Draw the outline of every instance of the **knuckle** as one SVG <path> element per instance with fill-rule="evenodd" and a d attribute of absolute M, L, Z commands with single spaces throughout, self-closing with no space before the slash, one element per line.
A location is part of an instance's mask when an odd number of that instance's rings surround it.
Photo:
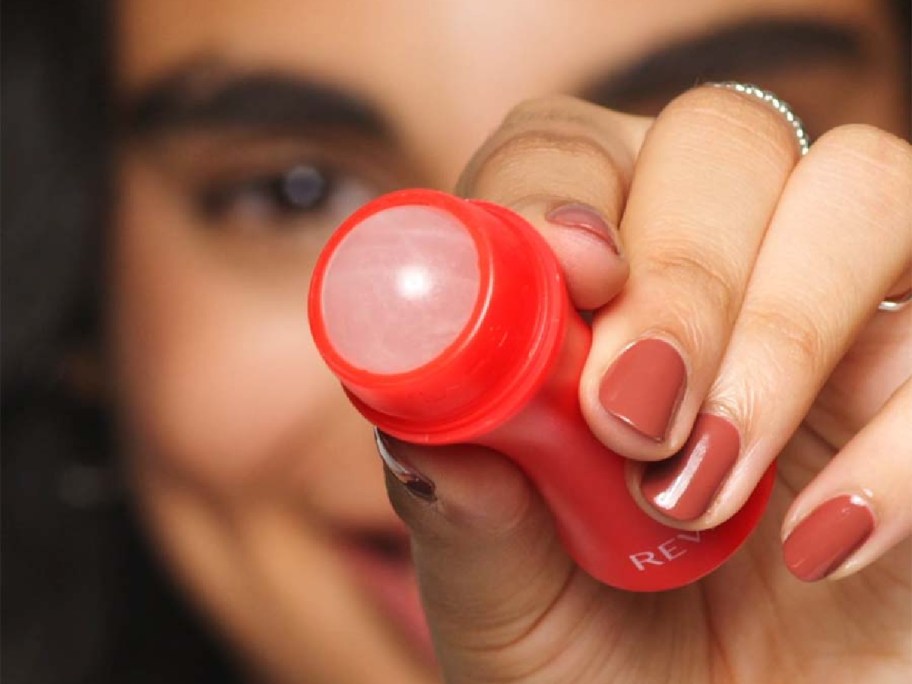
<path fill-rule="evenodd" d="M 508 112 L 501 125 L 501 129 L 523 128 L 529 126 L 540 126 L 555 122 L 586 121 L 591 118 L 593 109 L 597 109 L 595 106 L 572 96 L 556 94 L 530 98 L 522 101 L 516 105 Z"/>
<path fill-rule="evenodd" d="M 807 187 L 819 197 L 827 197 L 830 211 L 839 211 L 844 218 L 863 228 L 870 239 L 884 240 L 886 244 L 909 245 L 909 227 L 912 220 L 912 145 L 889 133 L 868 125 L 852 124 L 831 129 L 815 142 L 804 162 Z"/>
<path fill-rule="evenodd" d="M 627 143 L 627 130 L 643 126 L 634 117 L 608 110 L 570 96 L 552 95 L 522 101 L 509 112 L 499 127 L 485 142 L 468 163 L 457 185 L 457 192 L 465 196 L 476 196 L 503 202 L 525 198 L 529 193 L 572 197 L 579 200 L 576 194 L 582 186 L 599 186 L 598 182 L 580 183 L 584 179 L 607 181 L 610 197 L 626 190 L 625 176 L 619 170 L 632 165 L 632 154 Z"/>
<path fill-rule="evenodd" d="M 476 196 L 511 205 L 530 196 L 546 194 L 584 200 L 598 205 L 600 195 L 613 197 L 624 193 L 623 182 L 611 154 L 597 138 L 581 130 L 571 131 L 544 125 L 528 125 L 504 130 L 480 151 L 468 166 L 459 185 L 461 192 L 469 196 Z M 580 179 L 598 179 L 601 183 L 590 183 L 591 188 L 581 187 Z M 598 191 L 596 197 L 580 196 L 581 193 Z"/>
<path fill-rule="evenodd" d="M 671 249 L 662 250 L 649 259 L 644 268 L 650 275 L 654 275 L 670 285 L 672 291 L 693 293 L 697 295 L 694 301 L 701 310 L 721 311 L 726 321 L 734 320 L 736 306 L 739 300 L 739 278 L 729 260 L 722 258 L 711 258 L 687 248 Z"/>
<path fill-rule="evenodd" d="M 543 128 L 524 128 L 502 139 L 489 151 L 482 163 L 482 169 L 495 169 L 513 164 L 522 158 L 543 153 L 565 153 L 590 163 L 611 165 L 611 157 L 594 138 L 583 135 L 573 135 L 560 131 Z"/>
<path fill-rule="evenodd" d="M 598 204 L 596 198 L 579 196 L 587 189 L 578 187 L 580 178 L 600 179 L 605 185 L 599 193 L 618 195 L 624 191 L 610 155 L 594 139 L 581 135 L 568 135 L 558 131 L 539 128 L 526 128 L 502 138 L 473 161 L 467 169 L 459 186 L 466 195 L 482 197 L 511 206 L 532 196 L 544 195 L 565 196 Z M 573 174 L 564 173 L 570 163 L 573 167 Z M 606 181 L 614 180 L 614 187 Z"/>
<path fill-rule="evenodd" d="M 677 96 L 663 111 L 659 118 L 675 119 L 703 144 L 724 138 L 727 145 L 737 146 L 743 153 L 755 158 L 766 158 L 780 166 L 783 162 L 794 163 L 798 157 L 798 147 L 794 130 L 784 116 L 770 105 L 754 97 L 723 88 L 699 86 Z"/>
<path fill-rule="evenodd" d="M 772 304 L 768 303 L 761 307 L 745 306 L 741 313 L 742 324 L 749 336 L 767 350 L 767 358 L 774 359 L 787 372 L 801 369 L 803 373 L 818 374 L 827 364 L 828 337 L 820 326 L 809 314 L 790 304 Z"/>
<path fill-rule="evenodd" d="M 834 168 L 838 172 L 865 180 L 871 185 L 882 186 L 885 182 L 891 184 L 890 190 L 894 191 L 903 186 L 908 193 L 912 187 L 912 144 L 888 132 L 866 124 L 848 124 L 831 129 L 822 135 L 813 145 L 812 154 Z"/>

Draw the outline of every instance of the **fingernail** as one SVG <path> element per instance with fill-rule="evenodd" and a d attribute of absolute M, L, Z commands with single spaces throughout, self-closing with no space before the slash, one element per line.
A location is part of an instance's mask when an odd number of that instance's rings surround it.
<path fill-rule="evenodd" d="M 706 512 L 736 462 L 740 448 L 740 438 L 737 430 L 731 422 L 720 416 L 705 413 L 699 415 L 689 438 L 681 450 L 667 460 L 651 463 L 645 469 L 640 486 L 643 497 L 665 516 L 682 521 L 694 520 Z"/>
<path fill-rule="evenodd" d="M 545 216 L 546 220 L 553 224 L 582 231 L 598 239 L 607 245 L 616 255 L 620 255 L 620 250 L 616 234 L 616 229 L 612 228 L 600 213 L 591 206 L 580 203 L 566 203 L 558 206 L 549 211 Z"/>
<path fill-rule="evenodd" d="M 433 482 L 408 463 L 401 457 L 394 457 L 395 445 L 395 440 L 378 429 L 374 427 L 374 435 L 377 450 L 387 468 L 396 478 L 411 494 L 425 502 L 431 502 L 436 501 L 436 488 Z"/>
<path fill-rule="evenodd" d="M 645 436 L 660 442 L 665 438 L 675 411 L 683 394 L 686 377 L 685 365 L 678 351 L 668 343 L 658 339 L 643 339 L 628 347 L 607 371 L 602 379 L 599 391 L 600 402 L 605 410 Z"/>
<path fill-rule="evenodd" d="M 862 497 L 853 495 L 842 495 L 829 500 L 817 507 L 795 527 L 784 542 L 783 553 L 786 566 L 799 579 L 810 582 L 825 578 L 843 564 L 868 538 L 873 531 L 875 522 L 873 514 L 868 504 Z"/>

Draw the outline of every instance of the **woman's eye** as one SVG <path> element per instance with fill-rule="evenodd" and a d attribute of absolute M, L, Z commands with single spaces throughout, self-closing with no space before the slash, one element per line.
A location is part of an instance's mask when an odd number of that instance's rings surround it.
<path fill-rule="evenodd" d="M 298 164 L 277 172 L 259 174 L 237 180 L 216 182 L 200 191 L 197 198 L 198 210 L 205 221 L 214 227 L 242 231 L 295 230 L 317 226 L 335 225 L 356 208 L 377 194 L 367 183 L 350 174 L 333 171 L 313 165 Z"/>
<path fill-rule="evenodd" d="M 331 183 L 327 173 L 313 166 L 298 165 L 280 173 L 263 175 L 241 180 L 224 182 L 205 189 L 200 193 L 200 209 L 208 220 L 221 220 L 230 212 L 265 217 L 272 215 L 279 216 L 291 213 L 315 210 L 325 199 Z"/>

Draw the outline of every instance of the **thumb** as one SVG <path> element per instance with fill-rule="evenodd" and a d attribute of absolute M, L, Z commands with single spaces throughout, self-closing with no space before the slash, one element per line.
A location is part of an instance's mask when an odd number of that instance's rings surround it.
<path fill-rule="evenodd" d="M 550 96 L 527 101 L 514 108 L 471 158 L 455 188 L 460 196 L 490 201 L 506 207 L 525 218 L 549 244 L 562 267 L 571 299 L 578 309 L 590 311 L 602 308 L 621 291 L 630 273 L 618 229 L 631 182 L 637 155 L 652 119 L 619 113 L 568 96 Z"/>
<path fill-rule="evenodd" d="M 508 459 L 490 450 L 470 445 L 427 447 L 405 443 L 378 432 L 377 445 L 386 467 L 388 493 L 393 506 L 412 532 L 412 549 L 423 602 L 439 660 L 448 681 L 518 681 L 555 665 L 569 650 L 560 626 L 578 624 L 573 614 L 582 615 L 593 600 L 599 585 L 573 563 L 560 544 L 549 511 L 520 470 Z M 576 598 L 570 602 L 563 599 L 570 593 Z"/>

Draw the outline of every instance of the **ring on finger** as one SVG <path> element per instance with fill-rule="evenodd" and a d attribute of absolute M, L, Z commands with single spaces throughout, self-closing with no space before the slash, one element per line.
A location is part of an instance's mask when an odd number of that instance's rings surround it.
<path fill-rule="evenodd" d="M 800 155 L 804 156 L 808 153 L 810 146 L 810 140 L 802 122 L 787 103 L 773 93 L 754 85 L 730 81 L 724 82 L 714 82 L 706 84 L 711 87 L 727 89 L 756 98 L 766 103 L 780 113 L 794 130 L 798 143 Z"/>
<path fill-rule="evenodd" d="M 801 120 L 786 102 L 771 92 L 754 85 L 732 81 L 706 83 L 709 87 L 723 88 L 754 97 L 768 104 L 781 114 L 792 127 L 795 133 L 801 156 L 805 156 L 809 151 L 810 147 L 810 139 Z M 878 310 L 885 312 L 897 312 L 903 309 L 912 302 L 912 290 L 898 296 L 886 298 L 879 303 Z"/>
<path fill-rule="evenodd" d="M 896 312 L 901 310 L 908 306 L 912 301 L 912 289 L 911 289 L 903 294 L 892 297 L 885 298 L 878 306 L 878 310 L 886 312 Z"/>

